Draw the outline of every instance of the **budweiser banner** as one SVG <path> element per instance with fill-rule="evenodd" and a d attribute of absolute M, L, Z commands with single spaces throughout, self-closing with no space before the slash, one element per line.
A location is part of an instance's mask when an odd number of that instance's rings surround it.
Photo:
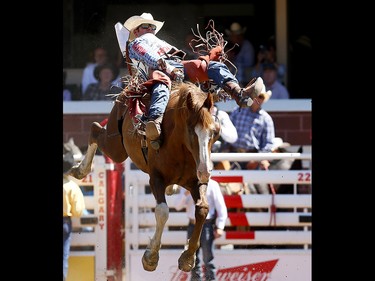
<path fill-rule="evenodd" d="M 311 250 L 246 250 L 215 250 L 215 264 L 217 268 L 217 281 L 312 281 L 311 273 Z M 159 254 L 159 264 L 155 271 L 149 272 L 143 269 L 141 260 L 144 250 L 137 250 L 131 252 L 130 259 L 130 267 L 127 271 L 126 281 L 190 281 L 190 273 L 184 272 L 178 269 L 178 259 L 182 251 L 178 250 L 161 250 Z"/>

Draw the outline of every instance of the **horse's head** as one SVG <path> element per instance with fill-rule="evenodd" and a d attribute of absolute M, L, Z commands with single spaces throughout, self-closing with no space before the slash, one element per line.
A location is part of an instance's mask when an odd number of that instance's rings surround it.
<path fill-rule="evenodd" d="M 212 94 L 203 92 L 199 87 L 191 83 L 185 83 L 180 86 L 179 90 L 187 98 L 181 100 L 180 111 L 179 111 L 182 122 L 186 124 L 184 133 L 185 137 L 185 144 L 187 148 L 192 154 L 197 166 L 197 176 L 200 182 L 207 183 L 209 179 L 212 168 L 212 163 L 210 155 L 212 146 L 219 137 L 219 130 L 211 113 L 214 103 Z"/>

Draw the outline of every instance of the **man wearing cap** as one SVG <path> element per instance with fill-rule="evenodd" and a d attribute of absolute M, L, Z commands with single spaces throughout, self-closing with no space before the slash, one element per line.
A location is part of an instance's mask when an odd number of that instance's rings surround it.
<path fill-rule="evenodd" d="M 160 142 L 161 124 L 164 112 L 168 102 L 171 88 L 171 79 L 177 81 L 188 80 L 194 83 L 207 81 L 210 79 L 234 98 L 239 106 L 244 107 L 252 103 L 252 98 L 258 96 L 263 86 L 263 82 L 260 77 L 252 84 L 244 89 L 240 87 L 236 78 L 229 70 L 225 64 L 214 60 L 217 55 L 211 52 L 206 56 L 203 56 L 196 60 L 183 61 L 184 56 L 184 52 L 155 36 L 158 31 L 162 28 L 164 22 L 156 21 L 150 13 L 144 13 L 139 16 L 132 16 L 125 21 L 124 26 L 129 32 L 128 44 L 126 52 L 127 60 L 144 63 L 149 68 L 149 77 L 148 84 L 151 91 L 151 102 L 148 114 L 148 121 L 146 124 L 146 135 L 150 140 L 151 147 L 159 150 Z"/>
<path fill-rule="evenodd" d="M 230 27 L 230 29 L 226 29 L 225 31 L 231 43 L 239 47 L 233 49 L 234 54 L 233 55 L 233 63 L 237 68 L 237 72 L 236 76 L 239 82 L 244 85 L 246 84 L 248 79 L 247 70 L 251 68 L 254 64 L 255 52 L 254 48 L 252 44 L 249 40 L 245 38 L 245 33 L 248 27 L 243 27 L 237 22 L 233 22 Z"/>
<path fill-rule="evenodd" d="M 262 77 L 263 78 L 266 89 L 272 91 L 272 99 L 289 99 L 289 93 L 287 89 L 278 79 L 278 68 L 276 64 L 271 62 L 267 62 L 262 65 L 263 70 Z"/>

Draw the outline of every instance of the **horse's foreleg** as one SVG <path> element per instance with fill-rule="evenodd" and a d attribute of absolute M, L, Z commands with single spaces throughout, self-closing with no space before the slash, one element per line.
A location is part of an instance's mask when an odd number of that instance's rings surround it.
<path fill-rule="evenodd" d="M 176 193 L 178 189 L 178 185 L 174 184 L 172 185 L 170 185 L 166 187 L 165 194 L 168 195 L 172 195 Z"/>
<path fill-rule="evenodd" d="M 146 249 L 142 259 L 142 263 L 145 270 L 150 271 L 154 271 L 158 265 L 159 255 L 159 250 L 161 246 L 161 239 L 163 230 L 169 216 L 169 209 L 166 203 L 163 202 L 157 205 L 155 209 L 156 225 L 156 229 L 154 235 L 150 241 Z"/>
<path fill-rule="evenodd" d="M 194 198 L 193 192 L 192 194 L 194 199 L 196 203 L 195 208 L 195 217 L 196 221 L 191 237 L 188 242 L 188 246 L 186 250 L 182 253 L 178 261 L 178 265 L 180 270 L 187 272 L 191 271 L 195 264 L 196 256 L 196 252 L 200 245 L 200 239 L 203 226 L 208 213 L 209 209 L 208 203 L 206 197 L 206 192 L 207 186 L 207 184 L 200 185 L 199 190 L 200 198 Z"/>

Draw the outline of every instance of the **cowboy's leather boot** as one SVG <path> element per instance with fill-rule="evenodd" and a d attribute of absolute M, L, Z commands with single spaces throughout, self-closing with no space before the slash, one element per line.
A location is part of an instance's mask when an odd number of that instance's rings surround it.
<path fill-rule="evenodd" d="M 260 94 L 263 87 L 263 81 L 261 77 L 256 78 L 258 79 L 254 78 L 249 82 L 245 88 L 241 88 L 237 83 L 233 82 L 228 82 L 224 85 L 223 89 L 235 100 L 239 107 L 249 107 L 251 106 L 253 102 L 253 98 L 257 97 Z"/>
<path fill-rule="evenodd" d="M 265 91 L 265 86 L 261 77 L 259 77 L 254 81 L 255 78 L 252 79 L 246 86 L 243 90 L 243 96 L 247 97 L 251 97 L 253 100 L 256 96 L 257 97 L 263 92 L 261 91 Z"/>
<path fill-rule="evenodd" d="M 163 115 L 160 116 L 154 120 L 149 120 L 146 124 L 145 130 L 146 136 L 146 137 L 150 139 L 150 144 L 153 149 L 157 150 L 160 148 L 161 142 L 160 138 L 161 130 L 161 124 L 163 117 Z"/>

